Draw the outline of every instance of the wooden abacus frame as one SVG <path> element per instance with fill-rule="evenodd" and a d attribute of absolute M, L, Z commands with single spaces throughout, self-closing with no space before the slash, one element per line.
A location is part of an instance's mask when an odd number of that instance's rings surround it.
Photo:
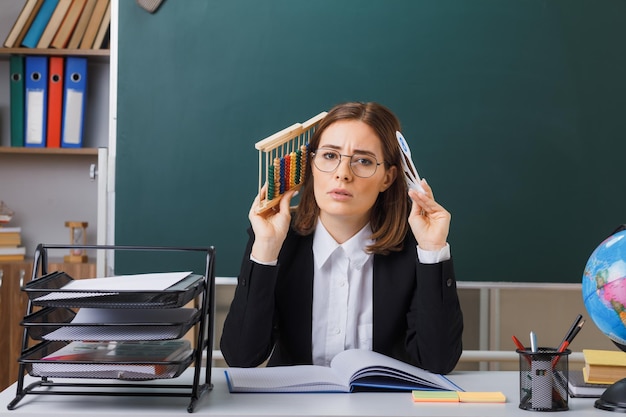
<path fill-rule="evenodd" d="M 322 112 L 303 123 L 296 123 L 256 143 L 255 147 L 259 152 L 259 194 L 261 198 L 257 213 L 263 214 L 278 204 L 282 196 L 287 191 L 300 188 L 302 183 L 309 158 L 308 144 L 321 120 L 326 116 L 327 112 Z M 261 196 L 262 186 L 267 183 L 267 191 Z"/>

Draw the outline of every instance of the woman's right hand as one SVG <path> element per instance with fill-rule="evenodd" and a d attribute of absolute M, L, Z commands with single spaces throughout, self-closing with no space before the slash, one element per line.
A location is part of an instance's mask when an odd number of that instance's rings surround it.
<path fill-rule="evenodd" d="M 258 214 L 257 212 L 260 202 L 261 195 L 265 195 L 266 191 L 266 185 L 261 190 L 261 194 L 257 195 L 249 211 L 249 219 L 255 235 L 255 240 L 252 247 L 251 255 L 257 260 L 261 262 L 272 262 L 277 260 L 278 256 L 288 232 L 291 220 L 290 206 L 291 200 L 298 192 L 291 190 L 286 192 L 282 197 L 279 203 L 266 213 Z"/>

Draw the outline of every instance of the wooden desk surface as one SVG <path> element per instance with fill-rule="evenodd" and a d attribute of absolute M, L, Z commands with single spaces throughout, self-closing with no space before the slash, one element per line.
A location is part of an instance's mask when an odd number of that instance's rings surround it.
<path fill-rule="evenodd" d="M 294 394 L 229 394 L 222 368 L 214 368 L 212 379 L 215 388 L 198 401 L 194 415 L 203 416 L 355 416 L 471 416 L 479 417 L 502 416 L 530 416 L 532 412 L 519 409 L 519 386 L 518 373 L 514 371 L 457 372 L 450 375 L 450 379 L 467 391 L 501 391 L 508 397 L 505 404 L 467 404 L 413 403 L 410 393 Z M 186 416 L 189 399 L 185 397 L 166 398 L 161 396 L 147 397 L 78 396 L 56 395 L 28 395 L 19 402 L 16 409 L 10 411 L 5 407 L 15 397 L 16 385 L 14 384 L 0 394 L 0 416 L 29 416 L 33 417 L 74 416 L 104 417 L 121 416 Z M 594 399 L 569 398 L 569 411 L 559 412 L 559 415 L 592 416 L 607 416 L 607 412 L 593 408 Z M 191 384 L 193 371 L 188 369 L 176 382 Z M 26 376 L 26 384 L 35 380 Z M 88 381 L 84 380 L 70 380 L 76 382 Z"/>

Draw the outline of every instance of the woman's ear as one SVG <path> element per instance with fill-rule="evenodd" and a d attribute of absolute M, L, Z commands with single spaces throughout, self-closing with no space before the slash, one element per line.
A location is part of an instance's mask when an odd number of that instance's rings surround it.
<path fill-rule="evenodd" d="M 385 176 L 380 188 L 379 192 L 383 192 L 387 190 L 396 179 L 397 175 L 397 167 L 395 166 L 391 166 L 390 168 L 385 171 Z"/>

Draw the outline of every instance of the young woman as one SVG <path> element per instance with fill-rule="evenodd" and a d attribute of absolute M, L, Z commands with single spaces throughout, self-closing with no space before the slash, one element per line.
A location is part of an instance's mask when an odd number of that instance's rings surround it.
<path fill-rule="evenodd" d="M 462 350 L 463 321 L 447 239 L 451 215 L 434 199 L 430 186 L 422 179 L 423 193 L 408 189 L 402 169 L 401 154 L 396 137 L 401 125 L 392 112 L 380 104 L 351 102 L 334 106 L 320 123 L 310 142 L 312 155 L 301 191 L 301 200 L 295 212 L 290 211 L 291 192 L 287 192 L 273 212 L 265 216 L 257 215 L 258 195 L 249 212 L 251 227 L 234 297 L 222 332 L 221 349 L 228 366 L 255 367 L 269 358 L 268 365 L 318 364 L 326 366 L 337 353 L 350 348 L 373 350 L 437 373 L 449 373 L 456 365 Z"/>

